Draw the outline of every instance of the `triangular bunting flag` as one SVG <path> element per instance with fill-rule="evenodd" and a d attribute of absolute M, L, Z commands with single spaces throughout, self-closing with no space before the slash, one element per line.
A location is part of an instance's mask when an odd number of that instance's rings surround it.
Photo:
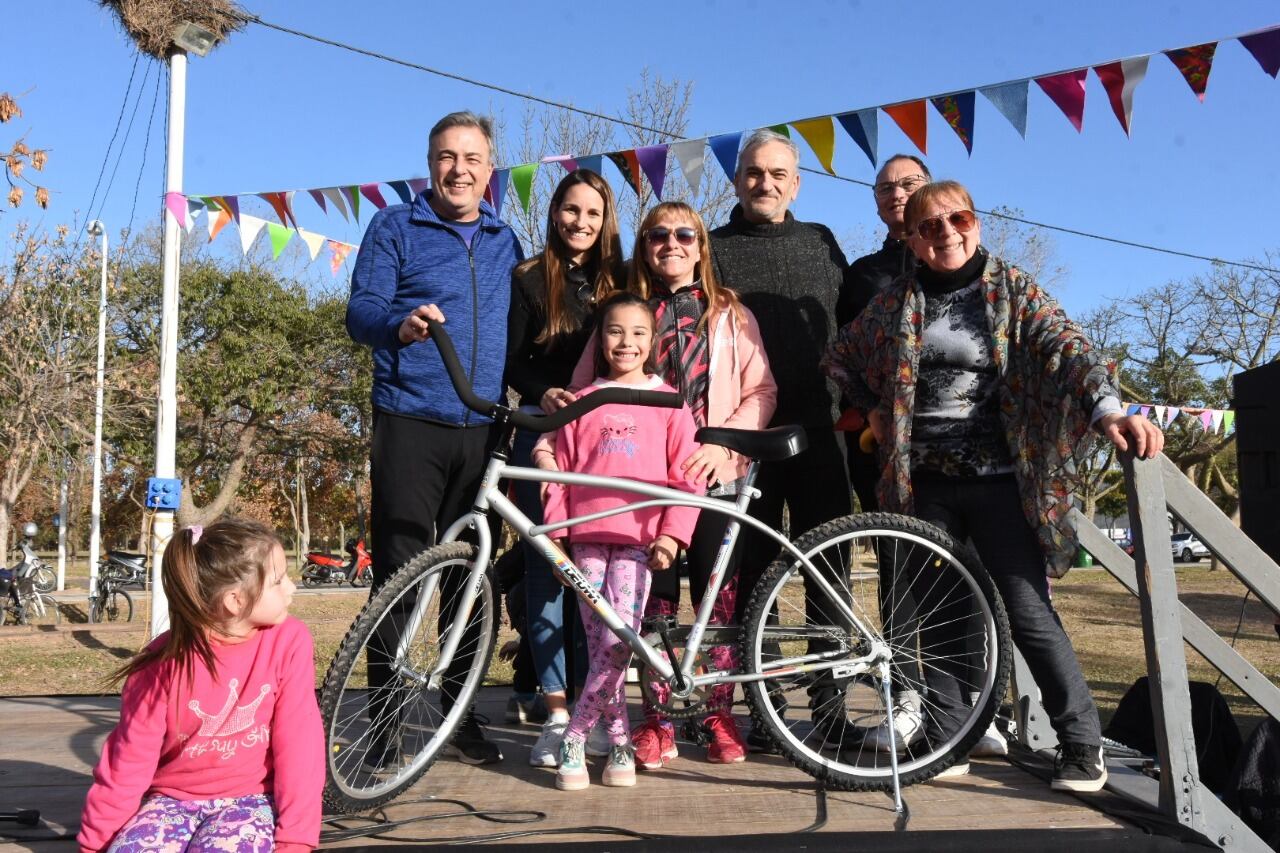
<path fill-rule="evenodd" d="M 1126 414 L 1131 416 L 1140 412 L 1141 407 L 1137 404 L 1130 404 L 1126 410 Z"/>
<path fill-rule="evenodd" d="M 1166 407 L 1161 405 L 1155 405 L 1156 421 L 1157 425 L 1163 425 L 1166 413 Z"/>
<path fill-rule="evenodd" d="M 188 198 L 187 203 L 188 233 L 190 233 L 191 228 L 194 224 L 195 217 L 205 209 L 205 203 L 193 198 Z"/>
<path fill-rule="evenodd" d="M 495 169 L 492 173 L 484 195 L 500 218 L 510 177 L 510 169 Z"/>
<path fill-rule="evenodd" d="M 243 254 L 247 256 L 254 242 L 266 224 L 266 220 L 246 214 L 242 214 L 238 223 L 239 227 Z"/>
<path fill-rule="evenodd" d="M 360 192 L 380 210 L 386 208 L 386 202 L 378 188 L 377 183 L 368 183 L 360 186 Z"/>
<path fill-rule="evenodd" d="M 1207 432 L 1211 429 L 1213 422 L 1213 417 L 1210 410 L 1206 409 L 1201 412 L 1199 418 L 1203 430 Z"/>
<path fill-rule="evenodd" d="M 218 209 L 216 216 L 211 213 L 207 215 L 207 223 L 209 230 L 209 239 L 211 243 L 217 237 L 220 232 L 232 219 L 231 213 L 225 209 Z"/>
<path fill-rule="evenodd" d="M 1001 85 L 983 88 L 979 90 L 1013 126 L 1024 139 L 1026 134 L 1028 103 L 1028 79 Z"/>
<path fill-rule="evenodd" d="M 413 196 L 408 184 L 405 180 L 388 181 L 387 184 L 396 194 L 403 204 L 411 204 Z"/>
<path fill-rule="evenodd" d="M 1077 70 L 1034 79 L 1040 87 L 1065 115 L 1078 132 L 1082 132 L 1082 126 L 1086 92 L 1085 85 L 1087 69 Z"/>
<path fill-rule="evenodd" d="M 408 186 L 416 196 L 422 194 L 429 186 L 429 179 L 425 178 L 414 178 L 407 181 Z"/>
<path fill-rule="evenodd" d="M 975 107 L 975 91 L 970 91 L 930 99 L 934 106 L 960 139 L 971 156 L 972 153 Z"/>
<path fill-rule="evenodd" d="M 327 243 L 331 253 L 330 263 L 331 269 L 331 273 L 336 276 L 338 270 L 351 251 L 354 247 L 354 245 L 334 240 L 328 240 Z"/>
<path fill-rule="evenodd" d="M 1212 426 L 1212 432 L 1217 433 L 1222 425 L 1223 419 L 1223 411 L 1215 409 L 1211 410 Z"/>
<path fill-rule="evenodd" d="M 877 165 L 878 127 L 877 113 L 875 109 L 868 109 L 855 112 L 847 113 L 836 116 L 841 125 L 850 136 L 869 158 L 873 166 Z"/>
<path fill-rule="evenodd" d="M 918 148 L 922 154 L 926 154 L 927 130 L 926 107 L 924 100 L 880 108 L 890 116 L 899 127 Z"/>
<path fill-rule="evenodd" d="M 309 189 L 308 192 L 323 212 L 327 214 L 327 208 L 324 193 L 318 189 Z"/>
<path fill-rule="evenodd" d="M 219 202 L 217 197 L 207 196 L 199 196 L 198 198 L 202 201 L 207 209 L 213 211 L 219 211 L 225 209 Z"/>
<path fill-rule="evenodd" d="M 1266 73 L 1275 78 L 1280 74 L 1280 26 L 1239 37 L 1241 43 L 1255 59 Z"/>
<path fill-rule="evenodd" d="M 324 197 L 328 199 L 340 213 L 345 221 L 349 221 L 349 217 L 341 188 L 331 187 L 320 190 Z"/>
<path fill-rule="evenodd" d="M 615 165 L 622 176 L 635 192 L 640 195 L 639 175 L 640 171 L 635 149 L 616 152 L 605 153 L 607 158 Z"/>
<path fill-rule="evenodd" d="M 738 154 L 742 133 L 736 132 L 710 137 L 708 143 L 717 160 L 731 183 L 735 181 Z"/>
<path fill-rule="evenodd" d="M 523 210 L 527 213 L 529 209 L 531 189 L 539 164 L 535 163 L 530 163 L 510 168 L 510 179 L 515 188 Z"/>
<path fill-rule="evenodd" d="M 222 196 L 218 197 L 218 201 L 223 208 L 230 211 L 232 217 L 238 224 L 240 219 L 239 202 L 237 196 Z"/>
<path fill-rule="evenodd" d="M 311 261 L 315 260 L 321 248 L 327 239 L 324 235 L 308 231 L 302 229 L 298 229 L 298 234 L 303 241 L 307 245 Z"/>
<path fill-rule="evenodd" d="M 1144 418 L 1149 416 L 1152 407 L 1149 405 L 1141 405 L 1140 408 L 1140 413 Z"/>
<path fill-rule="evenodd" d="M 165 207 L 174 218 L 181 228 L 186 228 L 187 216 L 187 208 L 186 197 L 180 192 L 172 191 L 165 194 Z"/>
<path fill-rule="evenodd" d="M 542 158 L 542 163 L 557 163 L 563 166 L 567 172 L 572 172 L 579 168 L 575 158 L 570 155 L 561 154 L 559 155 L 550 155 Z"/>
<path fill-rule="evenodd" d="M 266 224 L 272 246 L 273 260 L 276 260 L 292 238 L 293 232 L 290 228 L 270 222 Z"/>
<path fill-rule="evenodd" d="M 343 197 L 347 202 L 355 220 L 359 223 L 360 193 L 360 189 L 356 184 L 351 186 L 339 188 Z"/>
<path fill-rule="evenodd" d="M 793 122 L 792 126 L 806 141 L 825 170 L 830 174 L 834 174 L 833 162 L 835 142 L 834 127 L 830 116 Z"/>
<path fill-rule="evenodd" d="M 1217 42 L 1164 52 L 1178 69 L 1198 99 L 1203 103 Z"/>
<path fill-rule="evenodd" d="M 1223 417 L 1222 426 L 1224 435 L 1230 432 L 1233 426 L 1236 414 L 1234 411 L 1228 410 L 1223 412 Z"/>
<path fill-rule="evenodd" d="M 1137 86 L 1145 78 L 1150 56 L 1142 56 L 1098 66 L 1093 69 L 1106 90 L 1112 109 L 1127 136 L 1131 134 L 1131 118 L 1133 106 L 1133 93 Z"/>
<path fill-rule="evenodd" d="M 598 174 L 602 174 L 603 155 L 599 154 L 592 154 L 576 158 L 578 168 L 589 170 Z"/>
<path fill-rule="evenodd" d="M 670 146 L 671 152 L 676 159 L 687 182 L 692 190 L 696 193 L 701 183 L 704 171 L 706 147 L 706 138 L 701 139 L 687 140 L 674 143 Z"/>
<path fill-rule="evenodd" d="M 635 149 L 635 156 L 640 168 L 648 180 L 653 190 L 655 197 L 662 200 L 662 191 L 665 181 L 668 147 L 665 143 L 657 145 L 645 146 Z"/>
<path fill-rule="evenodd" d="M 1171 425 L 1181 412 L 1180 407 L 1167 407 L 1167 418 L 1165 422 L 1165 426 L 1166 428 Z"/>
<path fill-rule="evenodd" d="M 284 192 L 269 192 L 265 193 L 258 193 L 258 196 L 269 203 L 283 226 L 289 226 L 292 217 L 292 213 L 287 204 Z"/>
<path fill-rule="evenodd" d="M 790 132 L 786 124 L 779 124 L 777 125 L 769 126 L 768 129 L 773 131 L 786 138 L 790 139 Z"/>

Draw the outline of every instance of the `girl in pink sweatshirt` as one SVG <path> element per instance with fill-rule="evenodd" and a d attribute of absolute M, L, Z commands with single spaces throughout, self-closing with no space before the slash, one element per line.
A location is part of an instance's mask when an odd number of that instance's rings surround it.
<path fill-rule="evenodd" d="M 552 442 L 545 438 L 534 448 L 533 459 L 539 467 L 639 480 L 693 492 L 700 491 L 700 483 L 681 466 L 696 450 L 694 421 L 687 406 L 676 409 L 610 404 L 597 409 L 563 427 Z M 679 548 L 688 546 L 699 512 L 687 507 L 652 507 L 584 523 L 566 531 L 574 563 L 628 625 L 638 632 L 650 584 L 650 571 L 668 571 Z M 557 788 L 574 791 L 589 786 L 585 760 L 585 738 L 602 717 L 612 746 L 601 781 L 608 786 L 629 786 L 635 784 L 635 765 L 628 732 L 624 687 L 625 666 L 631 650 L 612 633 L 588 603 L 580 605 L 589 648 L 589 669 L 585 687 L 577 702 L 561 746 Z M 579 394 L 616 384 L 669 392 L 673 390 L 653 374 L 651 356 L 656 319 L 644 299 L 627 292 L 609 298 L 599 309 L 594 357 L 598 379 Z M 544 516 L 547 524 L 614 508 L 643 498 L 620 490 L 550 484 L 546 489 Z"/>
<path fill-rule="evenodd" d="M 324 775 L 324 742 L 316 697 L 312 638 L 304 624 L 287 613 L 295 586 L 287 575 L 284 551 L 275 535 L 261 523 L 226 518 L 207 527 L 193 526 L 176 533 L 165 551 L 162 566 L 163 587 L 169 603 L 171 627 L 114 674 L 125 679 L 119 724 L 107 739 L 84 806 L 78 840 L 81 851 L 282 851 L 302 853 L 318 845 Z"/>

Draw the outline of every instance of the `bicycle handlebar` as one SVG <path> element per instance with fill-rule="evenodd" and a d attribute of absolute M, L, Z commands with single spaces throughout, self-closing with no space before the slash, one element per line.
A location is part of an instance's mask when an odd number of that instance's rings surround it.
<path fill-rule="evenodd" d="M 542 433 L 554 431 L 588 412 L 607 404 L 623 404 L 672 408 L 680 408 L 684 401 L 679 393 L 615 387 L 600 389 L 579 399 L 550 415 L 532 415 L 517 411 L 510 412 L 510 422 L 529 431 Z M 490 417 L 503 406 L 493 401 L 485 400 L 475 393 L 459 360 L 451 340 L 443 325 L 434 319 L 427 318 L 429 337 L 434 340 L 452 384 L 462 403 L 474 412 Z"/>

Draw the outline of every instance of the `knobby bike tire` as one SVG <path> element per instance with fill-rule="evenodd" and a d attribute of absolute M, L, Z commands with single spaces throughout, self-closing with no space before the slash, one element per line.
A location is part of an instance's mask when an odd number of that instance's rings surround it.
<path fill-rule="evenodd" d="M 496 639 L 498 623 L 495 591 L 487 572 L 482 574 L 475 605 L 468 621 L 468 641 L 458 649 L 472 652 L 471 664 L 456 682 L 457 700 L 448 715 L 437 709 L 439 690 L 429 691 L 414 679 L 431 670 L 441 651 L 441 630 L 437 619 L 443 600 L 456 602 L 457 596 L 446 592 L 441 581 L 448 569 L 453 580 L 470 569 L 477 553 L 474 544 L 455 542 L 435 546 L 412 559 L 373 593 L 342 641 L 327 672 L 321 693 L 321 709 L 326 739 L 327 767 L 324 801 L 329 808 L 348 814 L 386 804 L 417 781 L 448 746 L 484 679 Z M 367 664 L 371 647 L 384 661 L 390 657 L 407 616 L 424 587 L 434 576 L 435 588 L 422 623 L 412 639 L 406 664 L 412 675 L 388 678 L 380 702 L 367 687 Z M 374 771 L 365 765 L 370 755 L 379 754 L 379 732 L 391 736 L 397 758 L 384 769 Z M 363 667 L 366 687 L 360 685 Z"/>
<path fill-rule="evenodd" d="M 38 593 L 48 593 L 53 592 L 57 584 L 55 572 L 46 565 L 43 565 L 34 573 L 32 578 L 34 587 Z"/>
<path fill-rule="evenodd" d="M 900 782 L 904 785 L 925 781 L 965 758 L 991 722 L 1007 687 L 1012 648 L 1006 611 L 991 579 L 974 553 L 934 526 L 905 516 L 877 513 L 838 517 L 801 536 L 793 544 L 820 570 L 842 578 L 837 590 L 874 635 L 894 649 L 891 671 L 895 704 L 908 687 L 918 692 L 921 724 L 917 740 L 898 750 Z M 812 675 L 781 672 L 775 677 L 745 685 L 754 724 L 763 728 L 791 763 L 831 788 L 847 790 L 891 790 L 893 782 L 887 735 L 880 750 L 871 734 L 879 727 L 888 731 L 880 679 L 873 673 L 825 683 Z M 799 632 L 819 637 L 838 659 L 867 653 L 871 638 L 858 636 L 832 619 L 810 617 L 799 581 L 800 563 L 784 552 L 766 571 L 754 590 L 743 632 L 742 659 L 746 672 L 760 674 L 768 662 L 815 652 L 814 647 L 786 638 Z M 954 674 L 958 693 L 977 693 L 976 704 L 966 695 L 948 711 L 926 687 L 924 679 L 944 672 Z M 826 597 L 815 589 L 813 610 L 826 617 L 820 603 Z M 916 681 L 910 675 L 912 662 L 923 675 Z"/>
<path fill-rule="evenodd" d="M 132 622 L 134 607 L 132 599 L 128 592 L 120 589 L 112 589 L 104 594 L 100 593 L 98 597 L 90 607 L 89 620 L 94 623 L 115 622 Z"/>

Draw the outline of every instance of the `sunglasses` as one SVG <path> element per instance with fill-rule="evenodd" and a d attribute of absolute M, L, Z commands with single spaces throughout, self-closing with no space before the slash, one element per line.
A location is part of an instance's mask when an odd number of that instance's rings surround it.
<path fill-rule="evenodd" d="M 647 243 L 652 246 L 664 246 L 672 235 L 681 246 L 692 246 L 697 240 L 697 232 L 692 227 L 679 227 L 671 230 L 665 227 L 655 227 L 648 230 L 644 233 Z"/>
<path fill-rule="evenodd" d="M 873 190 L 877 197 L 886 198 L 893 195 L 895 189 L 899 188 L 909 195 L 928 182 L 928 178 L 920 174 L 906 176 L 896 181 L 887 181 L 875 184 Z"/>
<path fill-rule="evenodd" d="M 962 209 L 920 220 L 915 227 L 915 234 L 927 240 L 935 240 L 943 234 L 943 225 L 944 219 L 957 233 L 965 233 L 970 231 L 977 222 L 976 215 L 972 210 Z"/>

